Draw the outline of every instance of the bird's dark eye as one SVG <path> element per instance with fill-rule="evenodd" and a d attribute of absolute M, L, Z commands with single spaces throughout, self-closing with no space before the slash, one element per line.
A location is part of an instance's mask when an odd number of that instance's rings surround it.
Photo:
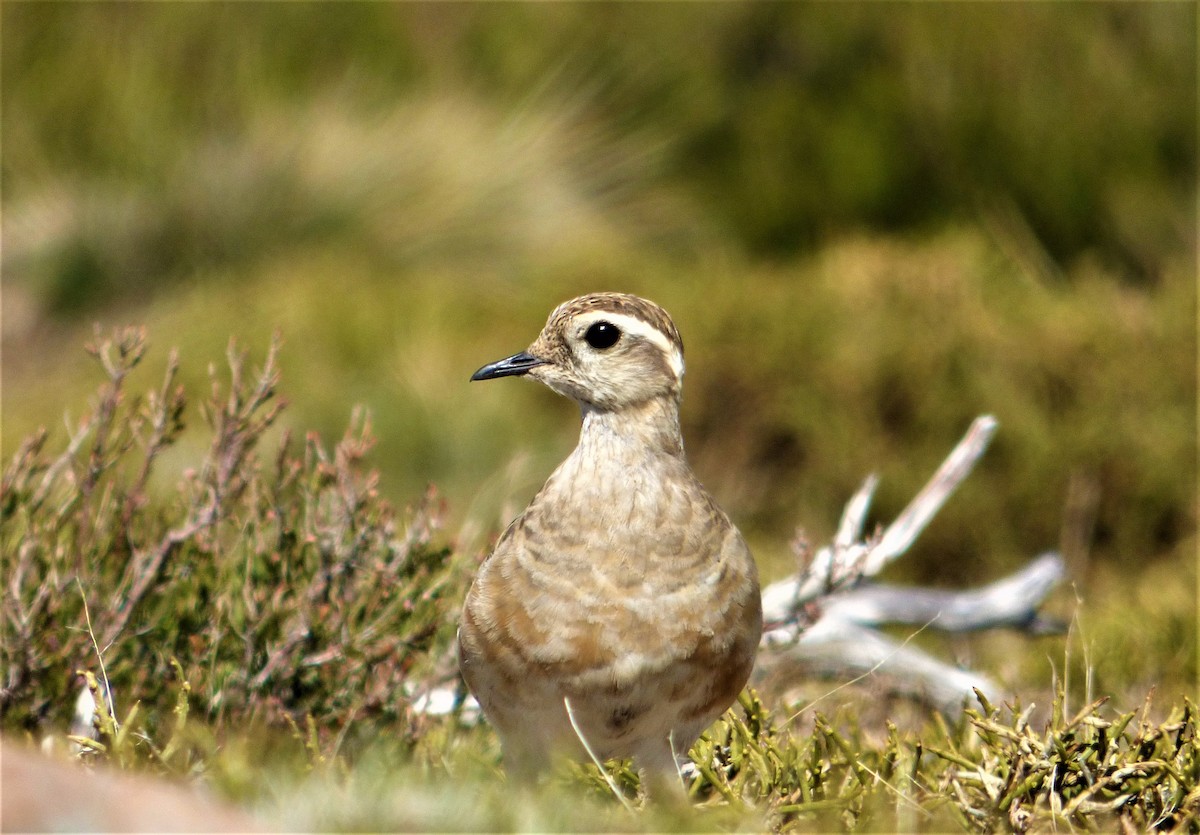
<path fill-rule="evenodd" d="M 601 321 L 594 324 L 587 330 L 584 338 L 591 347 L 598 350 L 604 350 L 613 346 L 620 338 L 621 332 L 616 326 L 608 322 Z"/>

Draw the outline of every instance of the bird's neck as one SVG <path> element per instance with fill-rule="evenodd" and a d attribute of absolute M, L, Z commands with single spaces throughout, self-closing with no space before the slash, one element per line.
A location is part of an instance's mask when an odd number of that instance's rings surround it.
<path fill-rule="evenodd" d="M 591 560 L 595 546 L 630 554 L 638 550 L 633 543 L 645 535 L 646 526 L 657 526 L 664 513 L 680 514 L 695 521 L 706 517 L 700 511 L 683 513 L 680 508 L 690 502 L 704 502 L 706 496 L 685 460 L 679 427 L 677 401 L 657 401 L 639 405 L 636 409 L 610 412 L 585 408 L 579 444 L 553 473 L 524 514 L 525 524 L 541 531 L 547 539 L 546 549 L 578 554 L 583 563 Z"/>
<path fill-rule="evenodd" d="M 648 454 L 683 458 L 683 445 L 679 419 L 679 401 L 675 396 L 665 395 L 614 411 L 600 410 L 582 405 L 582 426 L 578 452 L 600 453 L 618 459 L 625 455 L 644 456 Z"/>

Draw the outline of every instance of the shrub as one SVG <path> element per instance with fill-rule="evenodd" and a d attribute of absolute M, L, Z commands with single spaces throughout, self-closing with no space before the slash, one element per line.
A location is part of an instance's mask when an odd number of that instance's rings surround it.
<path fill-rule="evenodd" d="M 8 582 L 4 588 L 1 712 L 5 727 L 65 726 L 74 671 L 84 668 L 109 681 L 119 706 L 124 693 L 150 702 L 145 718 L 150 737 L 174 704 L 164 682 L 183 675 L 202 714 L 214 725 L 310 718 L 319 725 L 344 725 L 352 718 L 393 722 L 406 710 L 405 686 L 416 670 L 427 668 L 430 649 L 449 630 L 446 606 L 457 601 L 449 550 L 430 544 L 442 511 L 433 491 L 405 515 L 378 497 L 376 473 L 363 469 L 363 456 L 373 443 L 369 418 L 357 410 L 343 439 L 330 449 L 312 432 L 299 444 L 284 430 L 266 455 L 262 453 L 284 404 L 278 397 L 277 338 L 258 373 L 246 374 L 246 355 L 230 347 L 226 383 L 210 368 L 212 388 L 199 407 L 212 438 L 199 464 L 183 471 L 169 496 L 155 496 L 150 482 L 183 432 L 189 399 L 176 380 L 178 357 L 172 353 L 162 385 L 141 397 L 129 397 L 126 378 L 146 353 L 145 331 L 126 328 L 87 347 L 108 375 L 90 410 L 73 428 L 63 449 L 51 450 L 45 429 L 26 439 L 4 471 L 0 534 Z"/>

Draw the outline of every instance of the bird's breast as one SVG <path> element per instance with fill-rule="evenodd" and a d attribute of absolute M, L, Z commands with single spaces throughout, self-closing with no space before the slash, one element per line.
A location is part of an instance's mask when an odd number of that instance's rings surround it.
<path fill-rule="evenodd" d="M 594 677 L 615 685 L 637 676 L 654 675 L 685 658 L 714 659 L 731 650 L 733 637 L 756 617 L 758 595 L 755 565 L 739 533 L 695 478 L 681 455 L 654 455 L 603 435 L 586 440 L 553 474 L 523 514 L 509 527 L 484 565 L 468 597 L 464 623 L 464 650 L 486 642 L 515 676 L 531 671 L 561 681 Z"/>

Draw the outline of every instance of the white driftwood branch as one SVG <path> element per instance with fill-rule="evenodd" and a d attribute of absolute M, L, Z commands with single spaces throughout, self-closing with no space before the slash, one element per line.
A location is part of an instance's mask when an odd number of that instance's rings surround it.
<path fill-rule="evenodd" d="M 778 676 L 817 677 L 846 681 L 869 674 L 891 693 L 920 700 L 951 716 L 958 713 L 975 688 L 988 695 L 1000 691 L 988 676 L 949 665 L 916 648 L 904 644 L 868 627 L 886 624 L 905 624 L 953 633 L 1007 627 L 1042 634 L 1062 631 L 1062 624 L 1036 612 L 1046 596 L 1065 576 L 1064 562 L 1058 553 L 1045 553 L 1011 576 L 978 589 L 959 591 L 877 585 L 862 586 L 821 600 L 821 616 L 807 627 L 791 624 L 766 631 L 755 671 L 756 681 Z"/>
<path fill-rule="evenodd" d="M 767 587 L 763 592 L 764 620 L 770 625 L 792 621 L 805 604 L 856 584 L 866 577 L 874 576 L 908 549 L 948 498 L 971 471 L 989 443 L 997 427 L 997 420 L 985 414 L 974 421 L 966 434 L 926 485 L 881 536 L 863 542 L 862 536 L 866 515 L 879 478 L 874 475 L 869 476 L 845 508 L 833 545 L 819 550 L 805 570 Z"/>
<path fill-rule="evenodd" d="M 763 637 L 763 647 L 777 647 L 801 640 L 819 623 L 836 622 L 868 627 L 889 624 L 925 626 L 943 632 L 965 632 L 1007 627 L 1038 634 L 1062 632 L 1062 624 L 1037 612 L 1047 595 L 1065 578 L 1065 563 L 1058 553 L 1046 552 L 1010 576 L 986 586 L 968 590 L 949 590 L 874 584 L 866 584 L 826 597 L 813 607 L 818 612 L 806 623 L 804 613 L 771 622 Z"/>
<path fill-rule="evenodd" d="M 1061 625 L 1040 616 L 1036 611 L 1046 596 L 1065 576 L 1065 564 L 1059 553 L 1047 552 L 1010 576 L 978 589 L 961 591 L 885 585 L 865 585 L 831 598 L 823 605 L 822 620 L 833 619 L 869 626 L 888 624 L 929 625 L 937 630 L 947 632 L 964 632 L 1009 627 L 1037 633 L 1061 631 Z"/>
<path fill-rule="evenodd" d="M 996 684 L 987 676 L 943 663 L 918 648 L 898 642 L 879 632 L 851 622 L 823 617 L 805 631 L 798 641 L 777 652 L 761 652 L 755 670 L 755 681 L 780 675 L 826 678 L 844 682 L 868 675 L 890 693 L 919 700 L 949 715 L 961 712 L 963 701 L 976 688 L 985 693 L 997 693 Z"/>
<path fill-rule="evenodd" d="M 882 534 L 863 541 L 865 520 L 878 479 L 871 474 L 847 504 L 832 545 L 820 549 L 802 571 L 767 587 L 762 593 L 765 628 L 755 679 L 782 673 L 845 679 L 869 674 L 879 679 L 890 692 L 919 698 L 950 714 L 958 711 L 973 688 L 996 694 L 996 685 L 985 676 L 948 665 L 917 649 L 900 643 L 867 627 L 889 624 L 904 624 L 955 632 L 1011 627 L 1035 633 L 1061 632 L 1061 623 L 1041 617 L 1037 611 L 1048 593 L 1065 577 L 1065 567 L 1061 555 L 1047 552 L 1011 576 L 978 589 L 959 591 L 891 586 L 865 582 L 906 551 L 973 468 L 998 427 L 995 419 L 987 415 L 977 418 L 927 484 Z"/>
<path fill-rule="evenodd" d="M 998 425 L 994 417 L 985 415 L 975 419 L 964 437 L 945 460 L 928 483 L 888 528 L 879 542 L 868 552 L 863 569 L 864 576 L 874 576 L 885 566 L 907 550 L 957 487 L 973 469 L 978 459 L 986 449 Z"/>

